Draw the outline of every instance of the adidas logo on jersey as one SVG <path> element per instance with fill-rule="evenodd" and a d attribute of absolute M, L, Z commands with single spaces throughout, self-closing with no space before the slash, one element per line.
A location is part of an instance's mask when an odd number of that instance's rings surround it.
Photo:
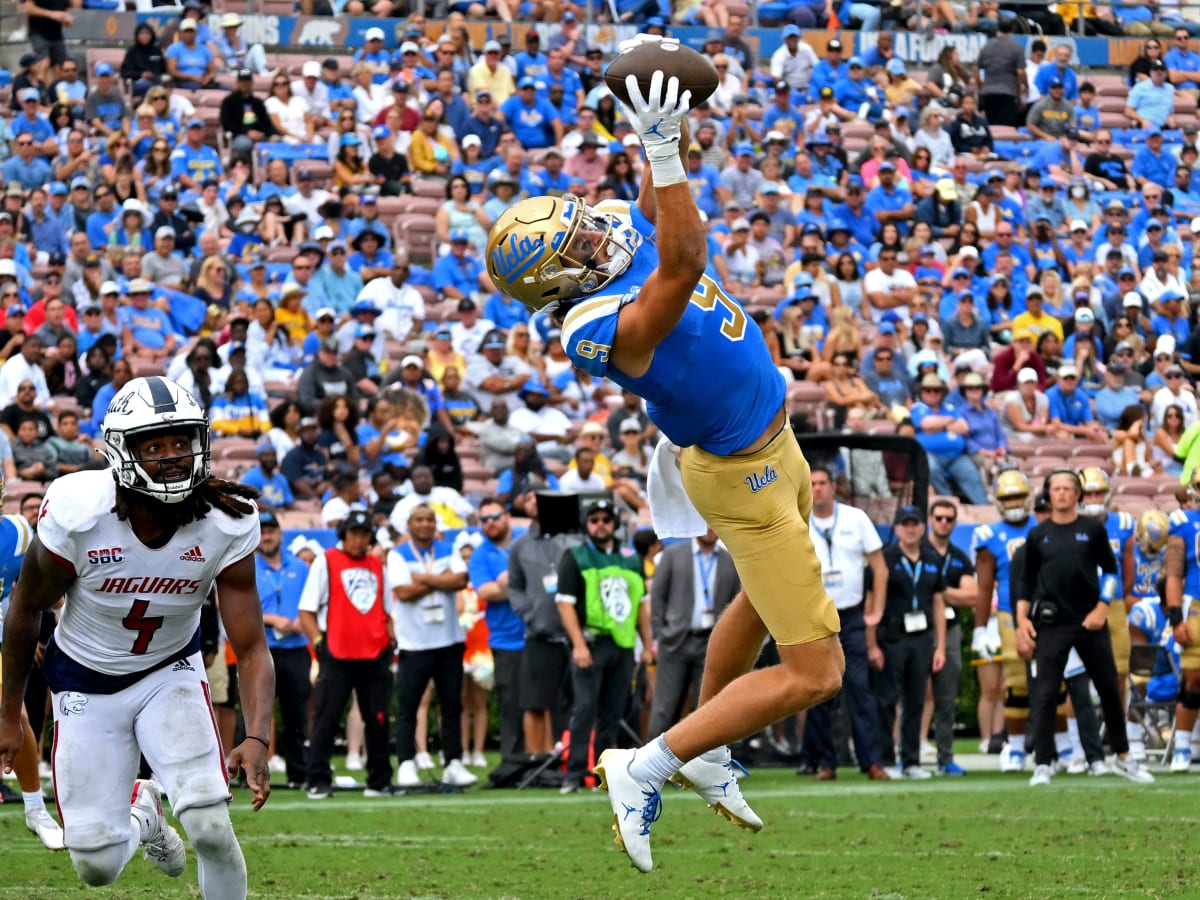
<path fill-rule="evenodd" d="M 172 667 L 171 672 L 179 672 L 186 671 L 195 672 L 194 668 L 187 659 L 179 659 Z"/>
<path fill-rule="evenodd" d="M 206 558 L 203 554 L 199 545 L 196 545 L 183 553 L 179 558 L 183 561 L 200 562 L 205 562 Z"/>

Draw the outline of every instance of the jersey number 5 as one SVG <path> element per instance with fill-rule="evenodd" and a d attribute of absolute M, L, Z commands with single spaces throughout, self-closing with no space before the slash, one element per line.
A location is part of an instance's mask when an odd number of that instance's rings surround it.
<path fill-rule="evenodd" d="M 726 294 L 720 286 L 708 275 L 702 275 L 692 295 L 690 302 L 706 312 L 711 311 L 720 305 L 723 319 L 720 331 L 722 335 L 732 341 L 742 341 L 746 330 L 746 314 L 740 305 Z"/>
<path fill-rule="evenodd" d="M 162 616 L 147 617 L 146 613 L 149 608 L 149 602 L 141 599 L 134 601 L 129 613 L 122 619 L 122 625 L 127 629 L 138 633 L 131 649 L 132 654 L 145 654 L 148 650 L 150 644 L 156 631 L 162 627 L 164 620 Z"/>

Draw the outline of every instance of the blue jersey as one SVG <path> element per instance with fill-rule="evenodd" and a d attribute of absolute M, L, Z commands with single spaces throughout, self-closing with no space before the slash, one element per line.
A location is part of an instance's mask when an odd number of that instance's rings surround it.
<path fill-rule="evenodd" d="M 1105 521 L 1105 526 L 1117 566 L 1116 573 L 1119 584 L 1123 584 L 1123 575 L 1122 571 L 1125 545 L 1134 532 L 1136 523 L 1132 515 L 1126 512 L 1109 512 Z"/>
<path fill-rule="evenodd" d="M 1134 576 L 1131 592 L 1132 596 L 1140 600 L 1144 598 L 1155 598 L 1157 606 L 1158 593 L 1156 587 L 1162 572 L 1165 559 L 1165 551 L 1161 551 L 1155 555 L 1151 556 L 1145 555 L 1136 541 L 1132 549 L 1134 564 Z"/>
<path fill-rule="evenodd" d="M 760 329 L 751 321 L 740 304 L 725 293 L 711 271 L 702 276 L 680 321 L 657 347 L 648 371 L 636 378 L 608 366 L 620 309 L 626 304 L 636 302 L 642 286 L 659 265 L 659 255 L 653 240 L 655 228 L 633 204 L 613 201 L 599 205 L 599 211 L 619 214 L 644 238 L 627 270 L 601 291 L 576 304 L 566 316 L 562 330 L 562 342 L 573 364 L 598 378 L 607 377 L 647 400 L 647 415 L 677 446 L 696 446 L 720 456 L 745 448 L 763 433 L 783 406 L 785 384 L 772 362 Z M 574 215 L 569 206 L 563 217 Z"/>
<path fill-rule="evenodd" d="M 19 515 L 4 515 L 0 520 L 0 636 L 3 630 L 3 618 L 6 613 L 13 585 L 20 571 L 24 556 L 35 536 L 33 529 L 25 518 Z"/>
<path fill-rule="evenodd" d="M 1015 524 L 1004 521 L 976 526 L 973 534 L 971 547 L 973 555 L 977 556 L 980 551 L 985 550 L 991 554 L 994 562 L 997 608 L 999 612 L 1012 613 L 1010 597 L 1010 578 L 1011 560 L 1016 551 L 1024 544 L 1028 534 L 1036 523 L 1031 515 L 1022 524 Z"/>
<path fill-rule="evenodd" d="M 1169 515 L 1170 526 L 1169 536 L 1182 538 L 1185 555 L 1185 572 L 1183 592 L 1185 596 L 1195 598 L 1200 597 L 1200 511 L 1190 510 L 1176 510 Z"/>
<path fill-rule="evenodd" d="M 1180 649 L 1175 640 L 1166 615 L 1157 597 L 1149 597 L 1137 601 L 1129 612 L 1128 621 L 1130 627 L 1139 629 L 1146 637 L 1147 643 L 1159 646 L 1174 659 L 1174 667 L 1163 654 L 1159 654 L 1146 688 L 1147 697 L 1154 702 L 1169 702 L 1175 699 L 1179 690 L 1178 678 L 1175 673 L 1179 670 L 1181 659 Z"/>

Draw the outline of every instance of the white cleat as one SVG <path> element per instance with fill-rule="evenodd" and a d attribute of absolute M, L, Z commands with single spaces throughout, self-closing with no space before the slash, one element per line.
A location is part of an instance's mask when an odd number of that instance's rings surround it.
<path fill-rule="evenodd" d="M 1123 759 L 1118 757 L 1113 760 L 1112 771 L 1117 774 L 1135 783 L 1142 784 L 1154 783 L 1155 779 L 1145 765 L 1131 757 Z"/>
<path fill-rule="evenodd" d="M 681 787 L 695 791 L 719 815 L 740 827 L 749 829 L 756 833 L 762 829 L 763 822 L 743 798 L 733 761 L 723 764 L 705 761 L 699 756 L 684 765 L 670 780 Z"/>
<path fill-rule="evenodd" d="M 1095 760 L 1088 765 L 1087 772 L 1088 776 L 1096 777 L 1108 775 L 1112 772 L 1103 760 Z"/>
<path fill-rule="evenodd" d="M 345 759 L 345 767 L 347 771 L 361 771 L 365 770 L 365 764 L 362 756 L 357 753 L 348 753 Z"/>
<path fill-rule="evenodd" d="M 1170 765 L 1170 772 L 1175 773 L 1187 773 L 1190 769 L 1192 759 L 1192 755 L 1190 746 L 1186 747 L 1178 747 L 1173 753 Z"/>
<path fill-rule="evenodd" d="M 62 829 L 46 809 L 44 806 L 36 811 L 26 812 L 25 817 L 26 827 L 39 838 L 48 850 L 59 850 L 64 849 L 64 834 Z"/>
<path fill-rule="evenodd" d="M 396 783 L 398 787 L 405 788 L 411 788 L 421 786 L 421 780 L 420 775 L 415 761 L 410 759 L 401 762 L 398 771 Z"/>
<path fill-rule="evenodd" d="M 431 770 L 436 767 L 431 756 L 428 752 L 418 752 L 415 757 L 415 763 L 418 769 L 423 770 Z"/>
<path fill-rule="evenodd" d="M 1020 772 L 1024 770 L 1026 759 L 1025 750 L 1012 747 L 1010 744 L 1005 744 L 1000 755 L 1000 771 L 1005 773 L 1010 772 Z"/>
<path fill-rule="evenodd" d="M 184 871 L 186 860 L 185 847 L 178 833 L 167 821 L 163 812 L 161 787 L 151 780 L 140 779 L 135 782 L 131 805 L 145 815 L 151 824 L 151 835 L 141 842 L 144 858 L 151 860 L 160 870 L 170 877 L 179 877 Z"/>
<path fill-rule="evenodd" d="M 1051 784 L 1053 776 L 1053 766 L 1046 764 L 1041 764 L 1036 766 L 1034 773 L 1031 777 L 1029 783 L 1030 787 L 1047 786 Z"/>
<path fill-rule="evenodd" d="M 1066 767 L 1067 774 L 1073 775 L 1086 774 L 1089 770 L 1089 764 L 1085 758 L 1072 758 Z M 1061 771 L 1061 766 L 1059 770 Z"/>
<path fill-rule="evenodd" d="M 445 784 L 457 787 L 468 787 L 478 783 L 478 777 L 469 771 L 460 760 L 454 759 L 444 769 L 441 780 Z"/>
<path fill-rule="evenodd" d="M 487 758 L 483 752 L 477 752 L 470 755 L 467 765 L 473 768 L 487 768 L 489 764 Z"/>
<path fill-rule="evenodd" d="M 608 792 L 614 820 L 615 843 L 626 853 L 634 867 L 645 874 L 653 869 L 649 836 L 651 825 L 660 818 L 662 805 L 660 792 L 648 783 L 636 781 L 627 770 L 636 752 L 632 749 L 608 749 L 602 753 L 593 771 L 599 777 L 599 787 Z"/>
<path fill-rule="evenodd" d="M 278 755 L 273 755 L 268 761 L 268 768 L 270 773 L 275 774 L 282 774 L 287 772 L 287 766 L 285 760 Z"/>
<path fill-rule="evenodd" d="M 918 765 L 912 765 L 902 768 L 902 778 L 906 780 L 926 780 L 933 777 L 930 771 Z"/>

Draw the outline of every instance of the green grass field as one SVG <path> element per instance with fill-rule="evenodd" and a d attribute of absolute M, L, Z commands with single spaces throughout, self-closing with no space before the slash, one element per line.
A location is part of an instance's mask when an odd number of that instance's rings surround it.
<path fill-rule="evenodd" d="M 612 843 L 607 795 L 583 793 L 562 797 L 555 791 L 493 791 L 476 787 L 461 795 L 364 800 L 358 792 L 342 792 L 323 802 L 308 801 L 301 792 L 278 790 L 262 813 L 250 814 L 247 792 L 235 792 L 234 819 L 249 865 L 252 898 L 605 898 L 645 894 L 660 898 L 733 897 L 959 898 L 971 896 L 1049 898 L 1094 897 L 1197 897 L 1192 830 L 1200 820 L 1198 778 L 1162 774 L 1155 786 L 1137 787 L 1117 778 L 1058 777 L 1050 789 L 1030 790 L 1025 777 L 976 772 L 964 778 L 876 784 L 844 769 L 836 783 L 817 784 L 788 770 L 757 770 L 743 787 L 767 825 L 754 836 L 716 817 L 693 795 L 669 789 L 653 838 L 656 871 L 640 876 Z M 24 828 L 19 808 L 0 809 L 1 895 L 40 900 L 90 892 L 76 879 L 66 853 L 49 854 Z M 179 880 L 169 880 L 138 856 L 114 886 L 94 893 L 100 897 L 198 898 L 194 856 L 189 852 L 189 869 Z"/>

